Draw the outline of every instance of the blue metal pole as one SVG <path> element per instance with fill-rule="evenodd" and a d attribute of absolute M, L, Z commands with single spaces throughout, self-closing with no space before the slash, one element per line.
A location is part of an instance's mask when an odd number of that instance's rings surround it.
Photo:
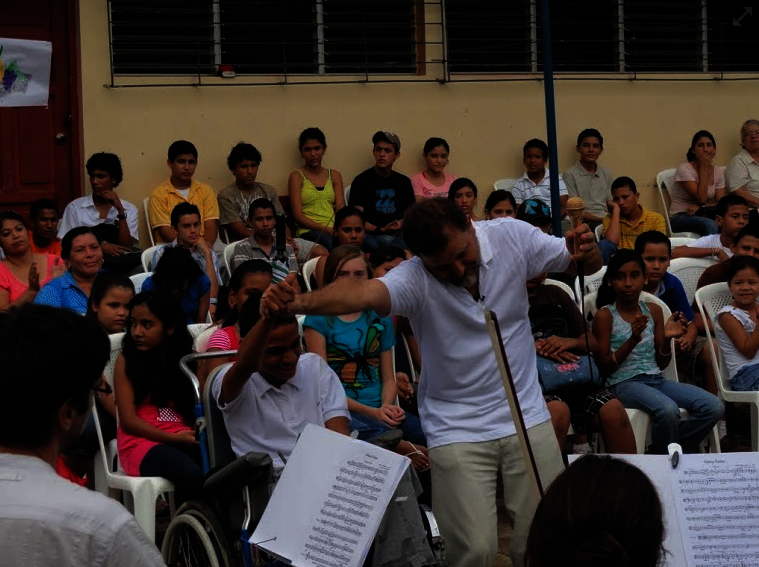
<path fill-rule="evenodd" d="M 549 153 L 551 197 L 551 208 L 553 220 L 553 231 L 556 236 L 562 236 L 561 221 L 561 210 L 559 190 L 559 170 L 556 125 L 556 119 L 554 85 L 550 20 L 549 7 L 549 0 L 541 0 L 542 37 L 541 42 L 543 58 L 544 91 L 546 115 L 546 124 Z"/>

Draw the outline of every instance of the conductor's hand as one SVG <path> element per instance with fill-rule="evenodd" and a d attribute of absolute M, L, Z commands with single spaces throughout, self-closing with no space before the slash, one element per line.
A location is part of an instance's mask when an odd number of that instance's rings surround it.
<path fill-rule="evenodd" d="M 299 291 L 293 286 L 296 280 L 297 274 L 292 272 L 282 281 L 275 285 L 270 286 L 262 295 L 260 310 L 262 317 L 267 318 L 271 318 L 280 315 L 287 315 L 294 314 L 293 308 L 293 304 Z"/>
<path fill-rule="evenodd" d="M 585 223 L 570 231 L 566 235 L 567 246 L 572 256 L 572 260 L 576 262 L 585 262 L 594 258 L 594 255 L 598 253 L 594 235 L 587 224 Z"/>

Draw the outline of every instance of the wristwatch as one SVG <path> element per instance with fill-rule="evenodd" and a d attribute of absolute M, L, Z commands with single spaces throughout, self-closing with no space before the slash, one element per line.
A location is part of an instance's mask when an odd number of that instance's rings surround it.
<path fill-rule="evenodd" d="M 115 217 L 120 220 L 125 220 L 127 219 L 127 215 L 126 210 L 124 213 L 120 214 L 119 214 Z"/>

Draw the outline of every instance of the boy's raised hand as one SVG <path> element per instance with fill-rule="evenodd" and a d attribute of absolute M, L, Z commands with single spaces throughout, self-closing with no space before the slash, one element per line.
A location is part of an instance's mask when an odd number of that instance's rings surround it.
<path fill-rule="evenodd" d="M 681 312 L 673 312 L 670 316 L 665 324 L 664 330 L 665 338 L 669 339 L 673 338 L 677 338 L 683 335 L 686 331 L 687 321 Z"/>
<path fill-rule="evenodd" d="M 291 272 L 283 281 L 269 287 L 263 294 L 261 300 L 260 309 L 261 315 L 265 318 L 275 317 L 278 315 L 285 315 L 294 314 L 290 309 L 292 304 L 299 292 L 293 285 L 295 283 L 297 275 L 295 272 Z"/>

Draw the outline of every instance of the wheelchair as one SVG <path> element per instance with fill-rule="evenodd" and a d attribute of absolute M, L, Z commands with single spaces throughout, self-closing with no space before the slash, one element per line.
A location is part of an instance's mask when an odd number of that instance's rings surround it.
<path fill-rule="evenodd" d="M 188 364 L 199 360 L 235 356 L 237 351 L 192 354 L 184 357 L 181 362 L 182 370 L 192 382 L 196 393 L 196 424 L 206 476 L 202 497 L 185 502 L 177 511 L 166 532 L 161 550 L 164 562 L 170 567 L 259 567 L 271 565 L 283 565 L 256 548 L 249 540 L 268 503 L 275 481 L 273 462 L 267 453 L 251 452 L 239 458 L 234 454 L 222 414 L 213 398 L 212 387 L 223 367 L 215 368 L 208 377 L 201 393 L 197 377 Z M 439 566 L 446 565 L 443 539 L 430 509 L 421 505 L 422 519 L 431 548 Z M 364 565 L 372 565 L 370 552 Z"/>

